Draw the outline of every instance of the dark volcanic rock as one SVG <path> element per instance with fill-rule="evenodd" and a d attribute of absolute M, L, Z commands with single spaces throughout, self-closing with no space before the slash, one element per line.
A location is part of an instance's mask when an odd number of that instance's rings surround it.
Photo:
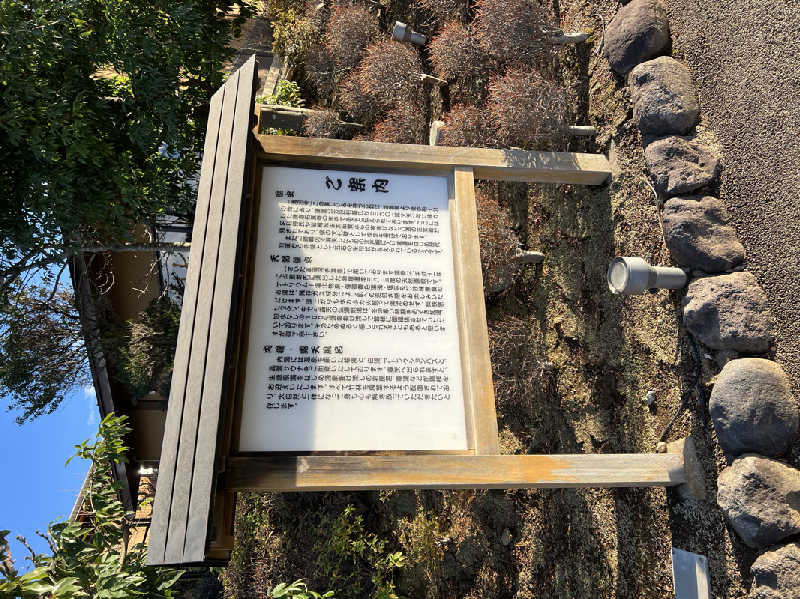
<path fill-rule="evenodd" d="M 792 543 L 766 552 L 757 558 L 750 569 L 754 577 L 749 599 L 800 599 L 800 544 Z"/>
<path fill-rule="evenodd" d="M 779 364 L 770 360 L 755 358 L 743 358 L 730 361 L 724 366 L 712 390 L 709 407 L 719 442 L 724 451 L 734 456 L 749 452 L 772 456 L 781 455 L 787 450 L 796 435 L 800 420 L 797 403 L 792 393 L 789 379 Z"/>
<path fill-rule="evenodd" d="M 709 196 L 703 197 L 695 196 L 674 198 L 665 203 L 662 214 L 662 220 L 666 243 L 672 257 L 681 266 L 694 268 L 709 272 L 725 272 L 744 261 L 744 249 L 733 227 L 728 224 L 728 216 L 722 201 Z"/>
<path fill-rule="evenodd" d="M 670 41 L 669 25 L 666 9 L 659 0 L 634 0 L 620 9 L 605 31 L 604 44 L 604 53 L 614 71 L 622 75 L 626 74 L 639 63 L 657 55 L 665 49 Z"/>
<path fill-rule="evenodd" d="M 754 455 L 747 455 L 737 459 L 719 475 L 717 501 L 731 526 L 747 545 L 754 548 L 763 548 L 776 543 L 789 536 L 800 533 L 800 472 L 778 461 Z"/>
<path fill-rule="evenodd" d="M 756 354 L 768 352 L 773 339 L 772 320 L 766 296 L 753 275 L 747 272 L 734 272 L 734 273 L 698 279 L 690 283 L 683 301 L 683 319 L 687 330 L 697 337 L 700 342 L 713 350 L 732 350 L 738 352 Z"/>
<path fill-rule="evenodd" d="M 670 57 L 664 56 L 641 64 L 634 68 L 628 77 L 633 105 L 633 116 L 643 135 L 653 137 L 688 133 L 699 121 L 700 110 L 698 98 L 688 69 L 678 61 Z"/>
<path fill-rule="evenodd" d="M 689 193 L 715 181 L 718 174 L 720 159 L 714 149 L 697 139 L 677 136 L 670 136 L 655 141 L 649 144 L 645 150 L 645 159 L 656 190 L 659 194 L 671 196 Z"/>

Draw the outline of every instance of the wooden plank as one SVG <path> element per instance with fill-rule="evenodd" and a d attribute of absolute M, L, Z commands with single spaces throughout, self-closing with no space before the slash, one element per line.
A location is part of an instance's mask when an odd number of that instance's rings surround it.
<path fill-rule="evenodd" d="M 208 546 L 208 552 L 219 550 L 232 551 L 234 543 L 234 531 L 236 500 L 236 493 L 222 490 L 216 493 L 216 496 L 213 509 L 214 511 L 213 524 Z"/>
<path fill-rule="evenodd" d="M 460 456 L 354 456 L 236 457 L 230 459 L 225 485 L 229 490 L 324 491 L 380 489 L 533 488 L 622 487 L 673 486 L 685 483 L 682 455 L 677 454 L 571 454 L 566 455 Z"/>
<path fill-rule="evenodd" d="M 258 108 L 260 112 L 261 126 L 274 128 L 289 129 L 299 131 L 303 129 L 306 118 L 316 111 L 309 109 L 267 104 L 259 104 Z"/>
<path fill-rule="evenodd" d="M 206 232 L 204 242 L 191 351 L 188 371 L 178 454 L 165 556 L 168 563 L 182 563 L 191 490 L 193 466 L 208 342 L 214 284 L 217 267 L 217 258 L 227 175 L 227 168 L 230 151 L 236 95 L 241 71 L 236 71 L 225 85 L 227 92 L 222 111 Z"/>
<path fill-rule="evenodd" d="M 216 152 L 222 105 L 225 97 L 225 86 L 212 95 L 210 106 L 192 235 L 193 242 L 191 246 L 171 385 L 170 396 L 160 459 L 147 560 L 148 564 L 155 565 L 164 563 L 169 518 L 183 409 L 185 387 L 191 348 L 200 271 Z"/>
<path fill-rule="evenodd" d="M 256 108 L 259 114 L 260 122 L 260 127 L 266 128 L 289 129 L 299 131 L 303 130 L 304 124 L 307 118 L 315 114 L 322 114 L 323 111 L 312 109 L 291 107 L 287 106 L 271 104 L 258 104 Z M 364 128 L 363 124 L 358 123 L 346 122 L 338 120 L 338 125 L 341 127 Z"/>
<path fill-rule="evenodd" d="M 470 367 L 470 361 L 466 341 L 468 334 L 467 324 L 464 318 L 467 303 L 466 286 L 462 283 L 464 274 L 464 262 L 462 258 L 461 238 L 458 234 L 459 222 L 458 209 L 456 205 L 455 174 L 451 172 L 448 178 L 448 208 L 450 217 L 451 235 L 453 246 L 453 260 L 456 302 L 457 323 L 459 339 L 459 349 L 461 372 L 467 445 L 471 453 L 475 453 L 476 445 L 473 401 L 474 397 Z"/>
<path fill-rule="evenodd" d="M 439 171 L 456 166 L 473 167 L 475 178 L 513 181 L 600 185 L 610 176 L 610 166 L 606 156 L 598 154 L 529 151 L 382 143 L 377 142 L 306 138 L 286 136 L 258 135 L 257 139 L 265 159 L 277 162 L 291 162 L 330 167 L 415 170 L 420 171 Z"/>
<path fill-rule="evenodd" d="M 478 455 L 490 455 L 499 454 L 497 419 L 493 386 L 482 278 L 473 172 L 470 167 L 454 167 L 455 218 L 455 229 L 453 233 L 457 240 L 456 269 L 456 291 L 460 308 L 459 316 L 462 359 L 462 369 L 466 370 L 468 383 L 463 391 L 468 395 L 466 406 L 472 413 L 471 423 L 473 428 L 474 449 Z"/>
<path fill-rule="evenodd" d="M 711 595 L 710 590 L 711 586 L 708 569 L 708 562 L 706 556 L 672 547 L 672 572 L 673 586 L 676 599 L 710 599 Z"/>
<path fill-rule="evenodd" d="M 229 341 L 234 321 L 231 317 L 240 235 L 240 219 L 245 181 L 248 136 L 252 113 L 253 85 L 255 78 L 255 56 L 239 69 L 240 76 L 236 100 L 221 229 L 214 287 L 206 366 L 194 463 L 194 471 L 183 561 L 194 562 L 203 561 L 206 543 L 216 455 L 223 384 L 229 353 Z"/>

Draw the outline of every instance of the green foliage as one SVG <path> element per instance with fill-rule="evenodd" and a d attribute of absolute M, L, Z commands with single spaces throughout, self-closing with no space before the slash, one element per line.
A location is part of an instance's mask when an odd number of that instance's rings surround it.
<path fill-rule="evenodd" d="M 280 13 L 286 11 L 299 3 L 298 0 L 258 0 L 257 4 L 261 15 L 271 21 L 275 20 Z"/>
<path fill-rule="evenodd" d="M 72 293 L 45 278 L 41 284 L 27 287 L 13 286 L 0 301 L 0 389 L 10 401 L 9 409 L 17 409 L 22 412 L 16 417 L 19 424 L 44 414 L 52 413 L 71 389 L 90 381 L 80 320 L 74 307 L 74 299 Z"/>
<path fill-rule="evenodd" d="M 323 578 L 327 579 L 337 595 L 345 597 L 356 597 L 369 595 L 373 599 L 397 599 L 393 573 L 405 564 L 405 556 L 400 552 L 387 552 L 386 547 L 387 542 L 373 533 L 367 533 L 364 527 L 363 518 L 360 514 L 356 514 L 354 506 L 348 505 L 340 516 L 330 523 L 330 537 L 316 546 L 315 551 L 318 556 L 317 564 Z M 369 574 L 368 581 L 365 574 Z"/>
<path fill-rule="evenodd" d="M 94 443 L 88 440 L 76 446 L 76 457 L 91 460 L 93 466 L 84 504 L 85 511 L 78 520 L 54 524 L 50 529 L 54 551 L 53 556 L 37 555 L 34 559 L 36 569 L 21 576 L 13 566 L 5 539 L 9 531 L 0 531 L 0 573 L 5 577 L 0 579 L 0 599 L 48 597 L 54 599 L 92 598 L 105 599 L 136 597 L 167 598 L 176 596 L 171 589 L 183 572 L 170 569 L 145 566 L 145 548 L 141 543 L 128 548 L 128 526 L 124 509 L 117 497 L 119 484 L 113 482 L 110 472 L 113 464 L 126 461 L 123 437 L 130 430 L 126 424 L 126 417 L 111 414 L 102 421 Z"/>
<path fill-rule="evenodd" d="M 276 87 L 275 94 L 272 94 L 256 98 L 256 103 L 279 105 L 294 107 L 302 107 L 304 103 L 299 86 L 296 82 L 289 80 L 280 80 Z"/>
<path fill-rule="evenodd" d="M 334 599 L 334 594 L 332 590 L 322 594 L 309 590 L 305 582 L 301 578 L 289 584 L 280 583 L 273 588 L 267 595 L 270 599 Z"/>
<path fill-rule="evenodd" d="M 235 21 L 218 17 L 233 6 L 233 0 L 0 0 L 0 156 L 0 186 L 5 204 L 0 216 L 0 290 L 27 269 L 63 261 L 65 250 L 131 239 L 135 223 L 151 222 L 160 212 L 191 213 L 194 193 L 189 179 L 198 168 L 209 96 L 222 84 L 222 66 L 232 53 L 228 43 L 248 11 Z"/>
<path fill-rule="evenodd" d="M 55 284 L 55 296 L 38 281 L 55 265 L 64 265 L 69 256 L 82 248 L 113 245 L 132 240 L 136 224 L 151 224 L 160 213 L 191 214 L 194 201 L 193 174 L 197 171 L 210 95 L 223 83 L 222 67 L 232 54 L 228 44 L 249 12 L 245 6 L 236 19 L 219 18 L 233 7 L 234 0 L 0 0 L 0 169 L 0 188 L 4 204 L 0 221 L 0 389 L 21 412 L 19 423 L 53 411 L 71 388 L 88 380 L 83 344 L 72 299 Z"/>
<path fill-rule="evenodd" d="M 280 80 L 276 87 L 275 94 L 256 97 L 256 103 L 287 106 L 295 108 L 302 107 L 304 103 L 299 86 L 296 82 L 289 80 Z M 261 133 L 273 135 L 293 135 L 297 134 L 293 130 L 281 128 L 265 128 Z"/>
<path fill-rule="evenodd" d="M 304 64 L 310 50 L 314 44 L 318 34 L 311 20 L 305 15 L 305 11 L 301 8 L 290 7 L 283 10 L 277 10 L 271 20 L 273 29 L 273 51 L 282 56 L 291 70 Z"/>
<path fill-rule="evenodd" d="M 432 517 L 429 518 L 421 507 L 413 519 L 400 521 L 400 539 L 402 546 L 406 548 L 409 558 L 414 561 L 429 564 L 438 564 L 444 559 L 444 546 L 441 542 L 441 536 L 437 519 Z"/>

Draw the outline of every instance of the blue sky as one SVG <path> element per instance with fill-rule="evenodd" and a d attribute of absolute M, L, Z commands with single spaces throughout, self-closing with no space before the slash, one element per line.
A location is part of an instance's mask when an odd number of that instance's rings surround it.
<path fill-rule="evenodd" d="M 30 570 L 30 562 L 23 559 L 28 553 L 14 538 L 18 534 L 23 535 L 37 552 L 50 553 L 46 542 L 35 534 L 36 529 L 45 531 L 49 523 L 68 517 L 89 466 L 88 462 L 76 458 L 65 467 L 65 462 L 74 452 L 74 445 L 96 435 L 99 417 L 93 387 L 85 387 L 70 394 L 56 412 L 20 426 L 15 421 L 16 412 L 4 410 L 9 401 L 0 398 L 0 470 L 2 474 L 0 490 L 0 529 L 12 530 L 9 539 L 18 570 Z"/>

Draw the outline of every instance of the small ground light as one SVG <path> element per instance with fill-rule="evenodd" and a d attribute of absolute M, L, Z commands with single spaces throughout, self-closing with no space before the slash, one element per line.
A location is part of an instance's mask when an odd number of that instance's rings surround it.
<path fill-rule="evenodd" d="M 639 257 L 617 257 L 611 262 L 607 274 L 607 280 L 609 288 L 614 294 L 640 294 L 649 289 L 679 289 L 686 285 L 687 277 L 685 273 L 681 268 L 651 266 L 643 259 Z"/>
<path fill-rule="evenodd" d="M 409 42 L 415 45 L 422 46 L 426 43 L 426 36 L 414 31 L 406 24 L 396 20 L 392 33 L 392 39 L 398 41 L 405 42 Z"/>

